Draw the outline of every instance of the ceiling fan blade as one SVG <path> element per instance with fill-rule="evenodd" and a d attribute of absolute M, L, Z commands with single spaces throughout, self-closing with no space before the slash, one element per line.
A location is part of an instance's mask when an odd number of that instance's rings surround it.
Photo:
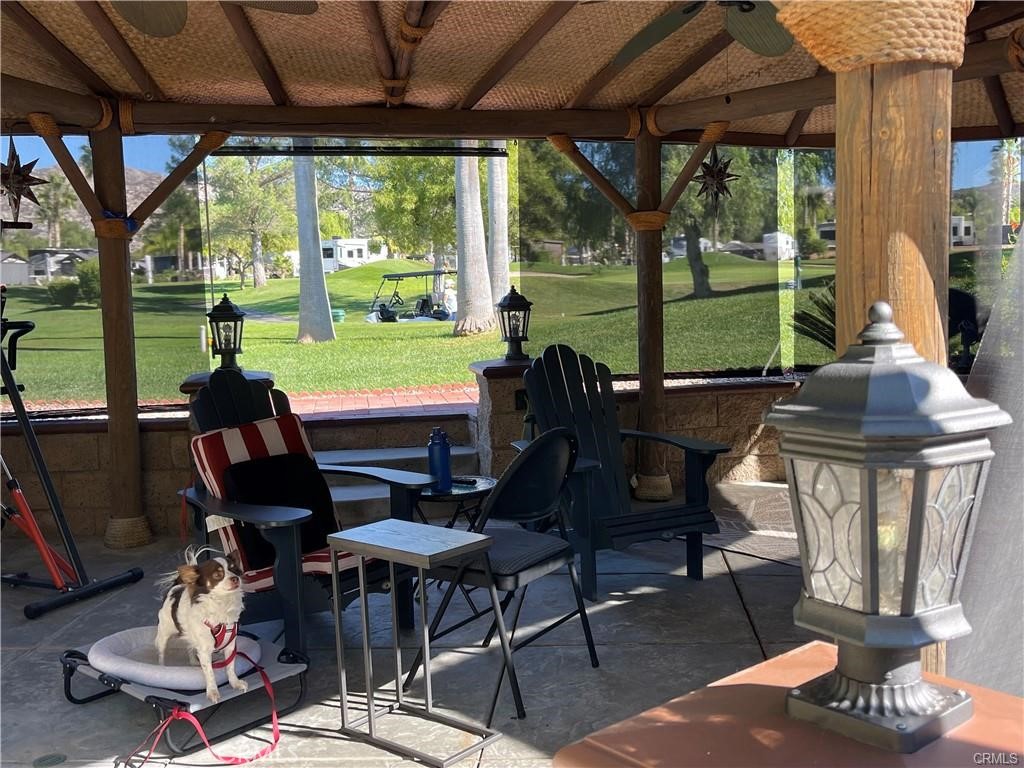
<path fill-rule="evenodd" d="M 792 36 L 776 19 L 777 8 L 770 2 L 756 2 L 740 5 L 733 5 L 727 8 L 726 19 L 726 28 L 736 41 L 757 54 L 768 57 L 775 57 L 783 55 L 792 47 L 794 40 Z M 752 5 L 751 11 L 743 9 Z"/>
<path fill-rule="evenodd" d="M 310 15 L 318 11 L 318 3 L 314 1 L 296 0 L 228 0 L 234 4 L 255 10 L 259 10 L 297 15 Z"/>
<path fill-rule="evenodd" d="M 188 3 L 183 0 L 110 0 L 114 10 L 126 21 L 144 34 L 154 37 L 172 37 L 183 30 L 187 21 Z"/>

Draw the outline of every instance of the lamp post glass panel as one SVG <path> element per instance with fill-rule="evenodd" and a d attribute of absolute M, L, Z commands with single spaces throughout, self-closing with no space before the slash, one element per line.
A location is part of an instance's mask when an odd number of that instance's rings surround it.
<path fill-rule="evenodd" d="M 513 285 L 507 295 L 503 297 L 496 307 L 498 311 L 499 321 L 502 332 L 502 340 L 508 344 L 505 360 L 510 361 L 517 361 L 528 360 L 529 356 L 524 353 L 522 347 L 522 342 L 528 341 L 528 330 L 532 304 L 522 294 L 518 293 Z"/>
<path fill-rule="evenodd" d="M 794 612 L 795 624 L 836 638 L 840 657 L 835 670 L 789 692 L 786 713 L 873 745 L 900 752 L 913 752 L 971 717 L 972 703 L 967 693 L 928 683 L 921 678 L 920 648 L 971 632 L 957 597 L 992 452 L 987 433 L 1011 419 L 992 402 L 971 397 L 951 370 L 922 359 L 893 322 L 890 306 L 880 301 L 869 309 L 870 322 L 840 360 L 815 370 L 793 399 L 772 406 L 765 423 L 779 428 L 801 558 L 804 590 Z"/>
<path fill-rule="evenodd" d="M 221 357 L 220 368 L 240 370 L 236 362 L 236 356 L 242 353 L 241 342 L 245 313 L 230 301 L 226 293 L 219 302 L 207 315 L 211 329 L 212 349 L 212 355 Z"/>

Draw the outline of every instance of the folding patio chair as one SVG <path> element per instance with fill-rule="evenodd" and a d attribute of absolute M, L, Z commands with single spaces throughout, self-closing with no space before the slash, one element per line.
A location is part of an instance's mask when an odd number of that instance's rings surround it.
<path fill-rule="evenodd" d="M 561 500 L 577 454 L 577 440 L 567 428 L 555 428 L 539 436 L 509 465 L 486 500 L 471 530 L 491 536 L 493 543 L 487 554 L 494 582 L 489 581 L 480 560 L 457 567 L 444 567 L 429 571 L 431 577 L 449 583 L 430 627 L 431 640 L 442 637 L 483 616 L 492 615 L 493 611 L 485 610 L 438 632 L 443 617 L 458 587 L 463 584 L 483 588 L 495 587 L 506 594 L 500 607 L 505 612 L 518 591 L 519 598 L 514 609 L 510 641 L 513 653 L 579 614 L 593 668 L 599 664 L 575 566 L 575 553 L 568 539 Z M 577 607 L 523 640 L 515 641 L 516 627 L 529 584 L 563 567 L 567 568 Z M 517 525 L 504 526 L 488 525 L 491 520 L 526 525 L 553 520 L 560 535 L 525 530 Z M 525 710 L 514 669 L 509 669 L 509 675 L 518 716 L 525 717 Z M 504 661 L 487 718 L 488 728 L 492 722 L 505 671 Z M 421 663 L 422 648 L 404 682 L 405 689 L 410 686 Z M 497 628 L 493 621 L 482 645 L 488 645 Z"/>

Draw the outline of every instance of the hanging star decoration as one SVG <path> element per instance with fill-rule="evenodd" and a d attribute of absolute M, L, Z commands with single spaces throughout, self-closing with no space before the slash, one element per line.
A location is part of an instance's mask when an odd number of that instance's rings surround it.
<path fill-rule="evenodd" d="M 49 182 L 45 179 L 36 177 L 31 175 L 38 158 L 23 166 L 13 141 L 9 145 L 8 163 L 0 164 L 0 185 L 11 209 L 14 222 L 18 222 L 21 200 L 25 198 L 38 205 L 38 202 L 31 187 Z"/>
<path fill-rule="evenodd" d="M 732 197 L 728 184 L 741 176 L 728 172 L 732 159 L 724 159 L 717 154 L 717 147 L 712 149 L 710 159 L 702 162 L 702 173 L 694 177 L 702 184 L 697 192 L 698 196 L 706 196 L 711 203 L 714 215 L 718 215 L 721 197 Z"/>

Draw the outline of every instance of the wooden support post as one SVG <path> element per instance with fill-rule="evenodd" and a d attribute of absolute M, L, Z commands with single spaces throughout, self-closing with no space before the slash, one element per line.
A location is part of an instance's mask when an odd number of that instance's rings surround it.
<path fill-rule="evenodd" d="M 45 143 L 90 216 L 94 220 L 103 218 L 103 207 L 78 164 L 72 156 L 63 141 L 61 131 L 49 113 L 29 113 L 28 120 L 34 131 Z"/>
<path fill-rule="evenodd" d="M 639 383 L 639 430 L 657 433 L 665 433 L 664 354 L 662 248 L 662 229 L 644 227 L 636 231 Z M 637 209 L 642 212 L 655 211 L 661 202 L 661 141 L 644 129 L 636 139 L 636 166 Z M 661 499 L 671 497 L 671 483 L 665 468 L 665 455 L 663 445 L 651 441 L 639 441 L 638 450 L 636 497 L 640 498 Z"/>
<path fill-rule="evenodd" d="M 837 253 L 837 352 L 845 351 L 866 323 L 867 308 L 879 298 L 892 304 L 896 322 L 923 357 L 943 365 L 946 361 L 946 326 L 948 283 L 950 182 L 949 175 L 952 78 L 951 67 L 925 62 L 902 62 L 872 65 L 837 75 Z"/>
<path fill-rule="evenodd" d="M 111 515 L 105 535 L 105 545 L 114 548 L 125 548 L 147 544 L 151 539 L 149 524 L 143 512 L 141 460 L 131 279 L 128 238 L 98 237 L 100 272 L 102 320 L 108 417 L 110 503 Z M 122 139 L 119 127 L 111 127 L 89 134 L 93 155 L 96 193 L 104 209 L 118 213 L 126 212 L 126 195 Z"/>
<path fill-rule="evenodd" d="M 139 228 L 153 212 L 155 212 L 192 172 L 202 163 L 209 154 L 220 147 L 231 134 L 219 131 L 210 131 L 201 137 L 191 152 L 172 170 L 131 214 L 131 217 Z"/>

